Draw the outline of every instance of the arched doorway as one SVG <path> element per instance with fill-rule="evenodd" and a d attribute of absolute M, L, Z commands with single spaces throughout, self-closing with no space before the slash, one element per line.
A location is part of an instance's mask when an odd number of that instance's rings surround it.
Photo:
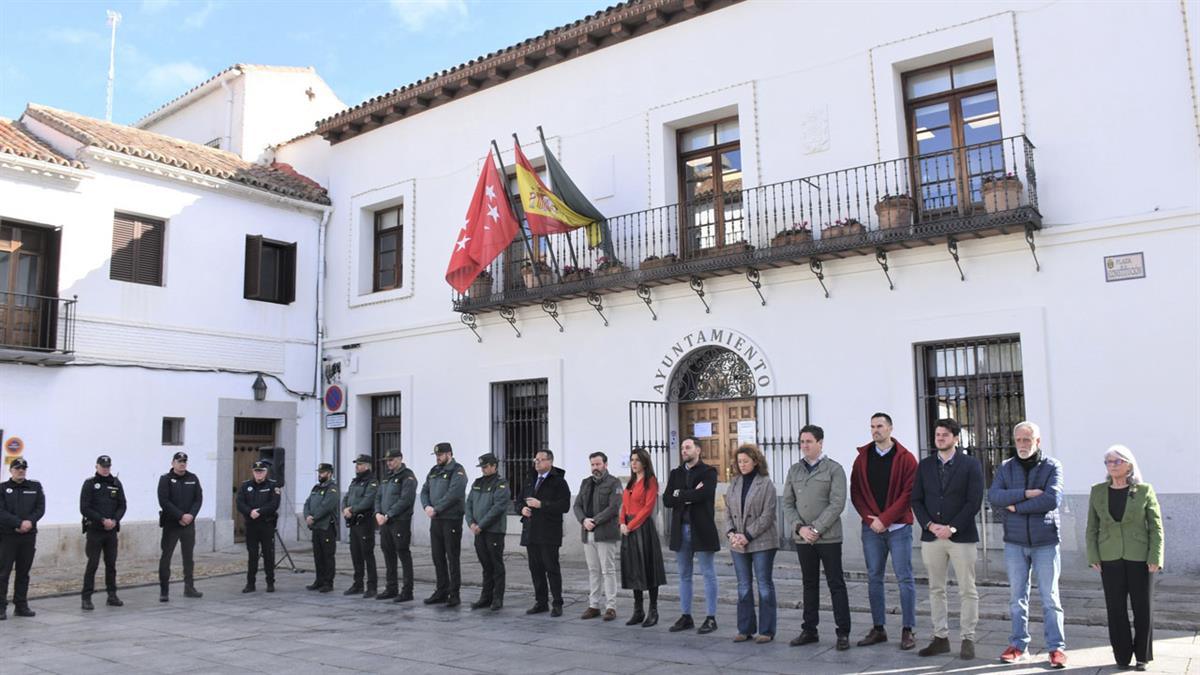
<path fill-rule="evenodd" d="M 701 459 L 706 463 L 716 467 L 721 480 L 726 482 L 732 475 L 732 462 L 739 443 L 739 423 L 755 424 L 757 387 L 751 368 L 737 353 L 723 347 L 714 346 L 696 350 L 679 363 L 672 376 L 668 400 L 677 405 L 679 437 L 696 436 L 701 448 Z"/>

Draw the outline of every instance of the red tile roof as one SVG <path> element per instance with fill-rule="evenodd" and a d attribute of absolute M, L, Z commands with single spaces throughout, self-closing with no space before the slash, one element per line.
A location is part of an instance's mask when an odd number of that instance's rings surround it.
<path fill-rule="evenodd" d="M 149 160 L 237 183 L 281 195 L 324 205 L 331 204 L 325 189 L 313 181 L 282 165 L 264 165 L 247 162 L 235 154 L 206 146 L 127 126 L 112 123 L 45 106 L 30 104 L 25 111 L 25 115 L 49 126 L 83 144 Z"/>
<path fill-rule="evenodd" d="M 85 168 L 84 163 L 65 157 L 30 133 L 21 123 L 4 118 L 0 118 L 0 153 L 8 154 L 67 167 L 79 169 Z"/>

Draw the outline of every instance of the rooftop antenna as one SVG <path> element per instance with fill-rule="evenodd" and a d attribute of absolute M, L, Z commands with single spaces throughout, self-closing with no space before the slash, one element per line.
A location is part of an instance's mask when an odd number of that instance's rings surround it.
<path fill-rule="evenodd" d="M 106 110 L 105 120 L 111 123 L 112 117 L 113 95 L 115 72 L 115 40 L 117 27 L 120 22 L 122 17 L 119 12 L 112 10 L 107 10 L 107 23 L 111 28 L 110 56 L 107 85 Z"/>

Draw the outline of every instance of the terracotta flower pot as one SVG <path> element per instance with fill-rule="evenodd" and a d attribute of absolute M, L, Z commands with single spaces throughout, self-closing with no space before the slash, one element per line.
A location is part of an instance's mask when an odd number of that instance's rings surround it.
<path fill-rule="evenodd" d="M 906 196 L 889 198 L 878 202 L 875 206 L 875 210 L 878 217 L 880 230 L 898 227 L 905 227 L 912 224 L 913 216 L 913 201 Z"/>
<path fill-rule="evenodd" d="M 1021 200 L 1022 184 L 1019 179 L 1014 177 L 984 182 L 981 187 L 981 191 L 985 212 L 991 214 L 1019 208 Z"/>
<path fill-rule="evenodd" d="M 542 272 L 534 273 L 532 268 L 522 269 L 522 276 L 526 290 L 549 285 L 552 281 L 552 274 L 549 272 Z"/>
<path fill-rule="evenodd" d="M 808 230 L 786 230 L 780 232 L 772 238 L 771 243 L 772 247 L 786 246 L 807 243 L 812 241 L 812 233 Z"/>
<path fill-rule="evenodd" d="M 822 232 L 822 240 L 856 235 L 863 233 L 863 227 L 861 223 L 857 222 L 841 225 L 835 225 L 824 228 Z"/>
<path fill-rule="evenodd" d="M 493 280 L 490 278 L 477 277 L 468 289 L 467 296 L 473 299 L 485 298 L 491 295 Z"/>

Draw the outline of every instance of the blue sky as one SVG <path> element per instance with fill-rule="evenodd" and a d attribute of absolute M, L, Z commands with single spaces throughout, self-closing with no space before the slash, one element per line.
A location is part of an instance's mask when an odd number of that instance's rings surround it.
<path fill-rule="evenodd" d="M 313 66 L 348 106 L 478 56 L 516 43 L 615 4 L 617 0 L 414 0 L 338 1 L 164 0 L 102 1 L 0 0 L 0 117 L 18 118 L 29 101 L 61 108 L 100 118 L 104 117 L 110 31 L 106 23 L 106 8 L 123 14 L 117 33 L 114 121 L 129 124 L 233 63 Z"/>

